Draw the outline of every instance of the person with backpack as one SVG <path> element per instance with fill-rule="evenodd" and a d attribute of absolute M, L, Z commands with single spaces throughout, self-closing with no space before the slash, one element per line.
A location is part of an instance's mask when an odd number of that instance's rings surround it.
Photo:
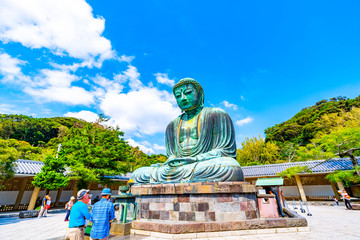
<path fill-rule="evenodd" d="M 108 240 L 108 237 L 110 233 L 110 224 L 115 218 L 115 210 L 112 201 L 109 201 L 111 195 L 111 191 L 109 188 L 105 188 L 102 190 L 101 197 L 102 197 L 100 201 L 94 204 L 92 209 L 91 216 L 91 220 L 93 223 L 90 235 L 91 240 Z"/>

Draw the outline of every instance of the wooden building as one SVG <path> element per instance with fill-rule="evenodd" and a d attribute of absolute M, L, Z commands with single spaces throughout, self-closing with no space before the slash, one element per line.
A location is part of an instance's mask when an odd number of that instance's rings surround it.
<path fill-rule="evenodd" d="M 281 172 L 288 168 L 296 166 L 306 166 L 313 171 L 310 173 L 299 174 L 291 179 L 284 178 L 284 185 L 282 189 L 287 199 L 300 199 L 303 201 L 310 200 L 332 200 L 335 196 L 339 200 L 338 190 L 345 189 L 341 182 L 334 184 L 325 179 L 325 176 L 337 170 L 350 170 L 353 166 L 349 158 L 337 158 L 339 159 L 323 160 L 318 160 L 302 162 L 296 162 L 276 164 L 262 165 L 242 167 L 245 177 L 245 181 L 255 183 L 258 178 L 275 177 Z M 353 186 L 347 190 L 353 197 L 360 197 L 359 191 L 360 186 Z M 358 158 L 359 163 L 360 165 L 360 158 Z"/>
<path fill-rule="evenodd" d="M 41 189 L 32 185 L 32 182 L 35 175 L 40 172 L 44 162 L 18 159 L 15 163 L 15 175 L 13 178 L 0 181 L 0 211 L 28 210 L 32 210 L 40 205 L 40 201 L 45 195 L 45 189 Z M 52 206 L 62 206 L 69 200 L 71 196 L 76 196 L 77 190 L 75 181 L 70 181 L 68 185 L 64 188 L 50 191 L 50 195 L 52 200 Z M 118 192 L 118 185 L 124 185 L 130 178 L 128 173 L 126 176 L 122 175 L 110 177 L 116 182 L 108 187 L 112 189 L 112 193 L 116 195 Z M 91 183 L 88 187 L 91 191 L 91 193 L 94 197 L 101 194 L 102 189 L 106 186 L 96 183 Z"/>

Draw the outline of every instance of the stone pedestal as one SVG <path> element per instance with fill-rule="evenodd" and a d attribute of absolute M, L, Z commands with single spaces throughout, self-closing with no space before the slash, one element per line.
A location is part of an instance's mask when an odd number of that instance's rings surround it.
<path fill-rule="evenodd" d="M 138 207 L 138 218 L 145 220 L 182 221 L 201 222 L 241 220 L 258 218 L 259 215 L 257 210 L 255 189 L 254 185 L 243 182 L 217 183 L 209 183 L 174 184 L 150 185 L 134 186 L 132 189 L 133 194 L 140 195 L 136 200 Z"/>
<path fill-rule="evenodd" d="M 191 183 L 142 185 L 132 186 L 132 192 L 136 197 L 136 202 L 138 206 L 137 220 L 133 221 L 132 226 L 134 230 L 145 232 L 148 231 L 175 234 L 222 231 L 230 231 L 250 229 L 275 228 L 306 226 L 307 224 L 305 219 L 290 218 L 286 219 L 282 218 L 276 218 L 260 219 L 255 186 L 245 182 L 204 182 L 202 183 Z"/>
<path fill-rule="evenodd" d="M 112 221 L 111 226 L 110 233 L 116 235 L 126 235 L 130 234 L 131 228 L 131 223 L 113 222 Z"/>

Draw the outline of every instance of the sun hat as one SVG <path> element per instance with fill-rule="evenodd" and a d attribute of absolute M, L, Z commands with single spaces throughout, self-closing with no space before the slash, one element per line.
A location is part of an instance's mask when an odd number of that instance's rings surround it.
<path fill-rule="evenodd" d="M 81 189 L 82 190 L 78 191 L 77 195 L 77 199 L 82 199 L 85 195 L 85 194 L 89 192 L 91 190 Z"/>
<path fill-rule="evenodd" d="M 111 191 L 110 188 L 104 188 L 101 193 L 101 195 L 111 195 Z"/>

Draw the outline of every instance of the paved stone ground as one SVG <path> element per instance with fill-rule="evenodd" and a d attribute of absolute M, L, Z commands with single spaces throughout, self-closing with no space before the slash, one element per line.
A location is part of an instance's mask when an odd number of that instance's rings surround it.
<path fill-rule="evenodd" d="M 270 234 L 239 236 L 221 236 L 213 238 L 208 238 L 208 240 L 223 240 L 252 239 L 268 240 L 303 239 L 343 239 L 360 239 L 359 223 L 360 217 L 360 211 L 345 210 L 344 206 L 310 206 L 310 210 L 313 216 L 306 216 L 306 214 L 300 214 L 307 218 L 311 232 L 287 233 Z M 55 240 L 59 240 L 64 239 L 67 223 L 63 221 L 66 213 L 54 213 L 45 218 L 34 219 L 0 218 L 0 239 L 3 240 L 44 240 L 48 239 Z M 129 235 L 131 236 L 113 236 L 110 240 L 159 240 L 159 238 L 151 237 Z M 205 240 L 203 237 L 201 240 Z"/>

